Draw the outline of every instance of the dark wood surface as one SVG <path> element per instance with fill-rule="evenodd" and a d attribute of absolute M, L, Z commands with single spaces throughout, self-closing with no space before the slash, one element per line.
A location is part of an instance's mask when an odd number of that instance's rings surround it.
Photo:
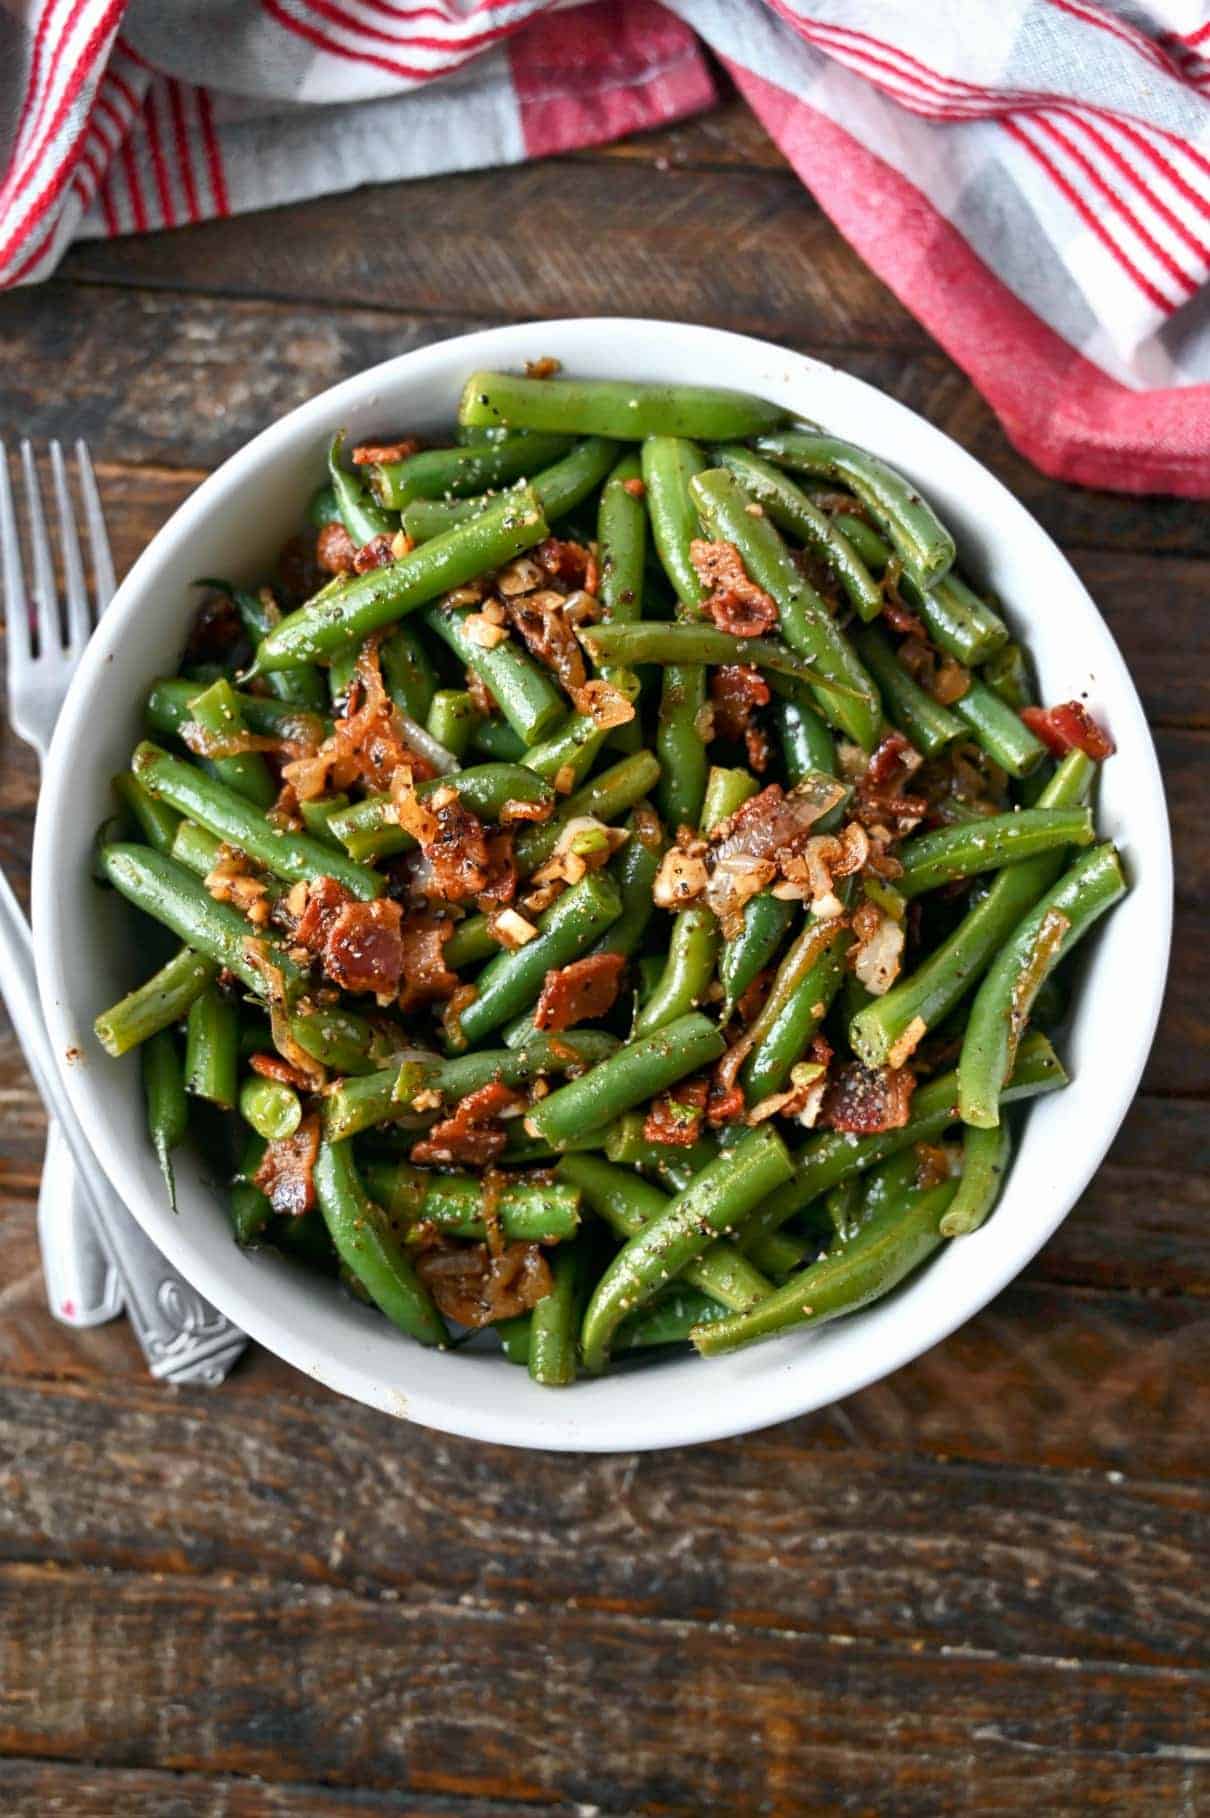
<path fill-rule="evenodd" d="M 152 1386 L 124 1326 L 71 1333 L 46 1314 L 33 1228 L 43 1117 L 6 1025 L 0 1045 L 0 1805 L 13 1813 L 228 1818 L 647 1813 L 1197 1813 L 1210 1809 L 1205 1596 L 1210 1359 L 1210 1055 L 1205 992 L 1210 854 L 1203 816 L 1210 721 L 1206 676 L 1210 514 L 1201 503 L 1095 494 L 1046 481 L 1014 454 L 967 380 L 849 250 L 741 107 L 733 103 L 707 120 L 591 155 L 370 191 L 196 229 L 75 249 L 52 284 L 0 298 L 0 429 L 38 436 L 86 434 L 96 454 L 120 569 L 205 472 L 282 411 L 369 361 L 492 321 L 599 312 L 682 316 L 750 331 L 832 359 L 920 409 L 988 463 L 1050 528 L 1090 585 L 1132 665 L 1160 744 L 1178 853 L 1177 930 L 1169 1002 L 1139 1100 L 1087 1197 L 1021 1279 L 981 1316 L 914 1365 L 836 1408 L 745 1439 L 680 1453 L 599 1459 L 524 1455 L 441 1438 L 340 1401 L 260 1352 L 216 1395 Z M 6 730 L 0 748 L 0 860 L 23 887 L 37 786 L 33 758 Z"/>

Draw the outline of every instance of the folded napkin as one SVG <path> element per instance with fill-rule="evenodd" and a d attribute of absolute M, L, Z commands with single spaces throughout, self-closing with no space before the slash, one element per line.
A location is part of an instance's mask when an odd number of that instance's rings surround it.
<path fill-rule="evenodd" d="M 1210 0 L 650 0 L 595 0 L 572 8 L 541 0 L 206 0 L 33 0 L 18 19 L 0 9 L 0 286 L 47 277 L 72 239 L 148 231 L 382 181 L 518 161 L 612 139 L 705 109 L 717 96 L 705 45 L 721 59 L 763 124 L 840 231 L 982 389 L 1016 445 L 1048 474 L 1121 490 L 1210 495 Z"/>

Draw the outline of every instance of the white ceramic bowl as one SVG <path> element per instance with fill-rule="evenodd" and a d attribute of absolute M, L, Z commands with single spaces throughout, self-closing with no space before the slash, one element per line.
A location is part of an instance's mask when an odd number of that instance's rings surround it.
<path fill-rule="evenodd" d="M 646 1449 L 703 1441 L 768 1425 L 842 1398 L 926 1351 L 988 1302 L 1020 1271 L 1061 1222 L 1099 1165 L 1136 1089 L 1161 1004 L 1170 930 L 1171 856 L 1161 778 L 1143 713 L 1120 654 L 1086 592 L 1057 547 L 1005 488 L 960 447 L 913 412 L 847 374 L 756 340 L 680 323 L 604 319 L 551 322 L 486 331 L 398 357 L 331 389 L 267 429 L 197 489 L 136 562 L 91 644 L 64 707 L 41 789 L 34 857 L 34 921 L 41 995 L 56 1051 L 86 1057 L 62 1068 L 67 1088 L 101 1164 L 141 1225 L 191 1282 L 257 1341 L 339 1392 L 442 1431 L 513 1445 L 591 1451 Z M 950 1245 L 897 1295 L 849 1320 L 707 1363 L 690 1357 L 549 1392 L 495 1354 L 428 1353 L 329 1283 L 272 1254 L 242 1254 L 232 1241 L 225 1210 L 190 1157 L 178 1166 L 180 1214 L 171 1214 L 145 1133 L 137 1058 L 109 1061 L 92 1038 L 92 1018 L 146 972 L 126 904 L 89 881 L 95 828 L 111 811 L 109 783 L 141 733 L 141 704 L 152 677 L 175 669 L 195 597 L 189 583 L 211 573 L 254 581 L 272 562 L 317 480 L 330 434 L 347 425 L 355 441 L 403 430 L 435 431 L 452 420 L 462 380 L 474 368 L 512 367 L 549 353 L 574 374 L 722 384 L 767 396 L 873 449 L 917 481 L 956 533 L 964 564 L 997 592 L 1036 660 L 1045 699 L 1084 697 L 1118 742 L 1100 789 L 1098 828 L 1121 845 L 1134 889 L 1091 940 L 1074 1024 L 1061 1043 L 1074 1083 L 1029 1109 L 1025 1135 L 996 1215 L 978 1234 Z"/>

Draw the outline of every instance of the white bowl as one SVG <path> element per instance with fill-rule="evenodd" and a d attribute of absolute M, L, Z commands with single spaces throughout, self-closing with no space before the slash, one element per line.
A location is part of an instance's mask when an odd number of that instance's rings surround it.
<path fill-rule="evenodd" d="M 262 433 L 200 486 L 157 535 L 127 577 L 87 652 L 62 713 L 41 790 L 34 853 L 34 926 L 43 1005 L 68 1092 L 101 1164 L 143 1228 L 192 1283 L 257 1341 L 339 1392 L 438 1430 L 517 1446 L 596 1451 L 647 1449 L 704 1441 L 783 1421 L 848 1395 L 927 1350 L 991 1300 L 1039 1250 L 1086 1187 L 1124 1116 L 1143 1068 L 1161 1003 L 1170 935 L 1171 853 L 1160 773 L 1140 703 L 1112 637 L 1067 561 L 1025 509 L 969 454 L 910 410 L 848 374 L 757 340 L 681 323 L 610 319 L 549 322 L 480 332 L 398 357 L 326 391 Z M 89 881 L 94 829 L 113 809 L 108 785 L 141 734 L 142 699 L 153 677 L 174 671 L 195 600 L 193 578 L 217 573 L 252 582 L 271 564 L 320 474 L 330 434 L 347 425 L 355 440 L 449 424 L 466 374 L 550 354 L 574 374 L 722 384 L 764 395 L 869 447 L 914 478 L 956 533 L 964 565 L 998 594 L 1035 659 L 1046 700 L 1084 697 L 1118 742 L 1101 784 L 1097 826 L 1121 846 L 1134 888 L 1090 942 L 1074 1023 L 1061 1044 L 1073 1084 L 1029 1108 L 1024 1136 L 997 1213 L 979 1233 L 950 1245 L 895 1296 L 850 1319 L 709 1363 L 690 1357 L 579 1384 L 560 1393 L 540 1388 L 494 1353 L 428 1353 L 336 1286 L 271 1253 L 241 1253 L 232 1240 L 225 1209 L 191 1157 L 178 1166 L 179 1214 L 170 1212 L 145 1131 L 137 1058 L 111 1062 L 94 1043 L 92 1018 L 146 972 L 126 904 Z"/>

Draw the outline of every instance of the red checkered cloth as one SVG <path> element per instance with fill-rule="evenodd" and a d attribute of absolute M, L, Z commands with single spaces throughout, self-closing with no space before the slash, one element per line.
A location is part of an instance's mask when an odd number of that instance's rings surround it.
<path fill-rule="evenodd" d="M 703 44 L 720 56 L 758 116 L 838 228 L 983 390 L 1015 444 L 1046 473 L 1096 486 L 1210 496 L 1210 0 L 668 0 L 595 0 L 572 8 L 541 0 L 215 0 L 184 10 L 159 0 L 33 0 L 20 19 L 0 14 L 0 286 L 46 277 L 72 239 L 147 231 L 381 181 L 507 163 L 614 139 L 709 107 L 717 96 Z"/>

